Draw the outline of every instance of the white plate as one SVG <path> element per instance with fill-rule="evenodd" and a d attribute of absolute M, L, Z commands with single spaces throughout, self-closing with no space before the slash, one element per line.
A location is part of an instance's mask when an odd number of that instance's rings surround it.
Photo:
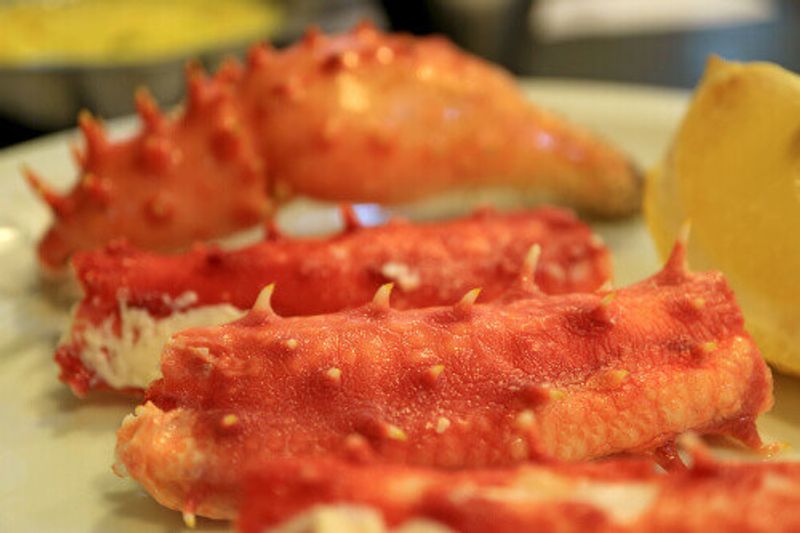
<path fill-rule="evenodd" d="M 115 477 L 109 468 L 113 460 L 114 433 L 124 415 L 132 409 L 135 400 L 103 394 L 82 402 L 56 380 L 57 371 L 51 355 L 65 317 L 65 311 L 54 306 L 41 296 L 33 254 L 34 242 L 47 223 L 48 214 L 23 183 L 19 170 L 24 162 L 37 170 L 55 184 L 66 186 L 76 175 L 67 148 L 75 133 L 59 134 L 0 152 L 0 532 L 33 531 L 161 532 L 183 529 L 180 515 L 159 506 L 133 482 Z M 687 95 L 681 92 L 610 84 L 535 80 L 526 84 L 533 99 L 603 134 L 630 152 L 645 167 L 654 163 L 664 151 L 686 105 Z M 654 272 L 660 266 L 651 243 L 639 218 L 627 222 L 597 226 L 614 252 L 617 283 L 623 285 Z M 776 408 L 759 422 L 765 438 L 800 444 L 800 385 L 790 378 L 776 377 Z M 228 524 L 199 520 L 200 530 L 226 530 Z M 314 220 L 323 225 L 330 222 L 329 211 L 316 212 Z M 130 119 L 112 125 L 117 134 L 131 129 Z"/>

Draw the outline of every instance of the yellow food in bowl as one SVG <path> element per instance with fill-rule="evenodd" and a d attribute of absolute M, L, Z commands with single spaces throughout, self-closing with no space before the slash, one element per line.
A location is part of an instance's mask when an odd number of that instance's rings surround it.
<path fill-rule="evenodd" d="M 0 3 L 0 65 L 71 63 L 129 63 L 187 54 L 222 45 L 267 38 L 280 22 L 281 12 L 272 2 L 253 0 L 98 0 L 40 1 Z"/>
<path fill-rule="evenodd" d="M 739 64 L 712 58 L 663 164 L 648 176 L 644 205 L 647 222 L 662 255 L 667 254 L 683 221 L 690 220 L 689 263 L 696 269 L 718 268 L 728 276 L 742 306 L 748 326 L 766 358 L 778 369 L 800 375 L 800 77 L 773 64 L 763 63 Z"/>

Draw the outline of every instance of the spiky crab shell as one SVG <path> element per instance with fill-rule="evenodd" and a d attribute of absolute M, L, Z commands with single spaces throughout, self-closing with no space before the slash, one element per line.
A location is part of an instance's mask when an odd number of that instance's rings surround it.
<path fill-rule="evenodd" d="M 308 317 L 280 318 L 270 307 L 271 285 L 244 319 L 221 327 L 187 330 L 173 337 L 162 356 L 163 378 L 148 388 L 146 408 L 126 421 L 118 435 L 117 453 L 128 472 L 164 504 L 181 510 L 188 501 L 199 514 L 232 518 L 246 463 L 257 452 L 274 459 L 337 457 L 446 468 L 505 466 L 542 458 L 578 461 L 626 452 L 646 452 L 670 444 L 685 431 L 731 435 L 754 447 L 760 446 L 754 418 L 772 405 L 772 376 L 747 332 L 732 293 L 721 274 L 689 274 L 683 270 L 681 245 L 663 273 L 615 293 L 546 296 L 528 285 L 528 297 L 477 305 L 471 293 L 452 307 L 399 311 L 389 308 L 387 286 L 380 289 L 369 306 L 339 313 Z"/>
<path fill-rule="evenodd" d="M 78 182 L 68 194 L 62 196 L 49 189 L 33 171 L 27 170 L 27 179 L 52 208 L 55 220 L 38 245 L 39 259 L 47 271 L 59 271 L 75 251 L 94 248 L 122 237 L 135 246 L 157 251 L 177 250 L 197 241 L 220 237 L 257 224 L 269 213 L 272 205 L 265 186 L 265 168 L 263 160 L 254 150 L 250 136 L 242 132 L 238 122 L 239 112 L 233 109 L 234 99 L 225 94 L 233 88 L 223 84 L 221 75 L 213 82 L 193 73 L 190 83 L 190 99 L 185 113 L 173 118 L 162 116 L 147 93 L 139 92 L 137 102 L 144 124 L 143 130 L 129 141 L 109 142 L 100 123 L 85 112 L 81 117 L 80 125 L 86 139 L 86 153 L 77 155 L 81 170 Z"/>
<path fill-rule="evenodd" d="M 300 43 L 279 52 L 260 45 L 252 49 L 246 68 L 230 61 L 210 80 L 196 68 L 189 68 L 187 108 L 174 116 L 163 116 L 145 91 L 136 95 L 143 130 L 127 141 L 109 142 L 99 123 L 86 113 L 79 118 L 87 143 L 86 154 L 77 154 L 81 170 L 78 182 L 66 196 L 53 192 L 31 171 L 28 178 L 56 216 L 39 247 L 40 262 L 49 270 L 60 270 L 75 251 L 99 247 L 117 237 L 149 250 L 171 250 L 189 246 L 195 240 L 219 237 L 258 223 L 274 203 L 299 195 L 338 201 L 397 203 L 464 188 L 505 186 L 540 197 L 557 199 L 587 211 L 610 216 L 632 213 L 639 208 L 639 177 L 623 154 L 585 131 L 529 103 L 506 72 L 462 52 L 443 40 L 384 33 L 364 24 L 345 35 L 327 36 L 311 31 Z"/>
<path fill-rule="evenodd" d="M 124 245 L 107 246 L 105 250 L 78 254 L 73 262 L 85 295 L 75 311 L 69 333 L 55 355 L 62 370 L 60 377 L 80 395 L 111 381 L 118 387 L 123 383 L 101 375 L 107 361 L 133 358 L 134 343 L 117 343 L 131 327 L 133 311 L 138 318 L 142 312 L 162 324 L 189 311 L 223 305 L 242 310 L 252 307 L 262 286 L 275 282 L 278 286 L 273 305 L 281 315 L 313 315 L 355 307 L 368 301 L 380 285 L 393 280 L 396 284 L 394 307 L 404 309 L 453 303 L 472 287 L 482 286 L 481 301 L 495 300 L 516 283 L 531 245 L 538 244 L 542 250 L 535 281 L 547 293 L 595 291 L 611 278 L 610 254 L 599 238 L 570 212 L 553 208 L 502 214 L 484 209 L 468 217 L 436 223 L 412 224 L 398 219 L 380 227 L 361 228 L 348 206 L 342 209 L 347 223 L 344 233 L 324 238 L 293 239 L 273 233 L 270 240 L 234 252 L 201 245 L 186 253 L 169 256 L 140 251 Z M 151 367 L 157 375 L 160 348 L 149 354 Z M 94 342 L 98 328 L 106 332 L 102 346 Z M 148 383 L 129 378 L 126 385 L 144 388 Z M 106 356 L 100 361 L 89 353 L 100 350 Z M 147 325 L 136 319 L 141 335 L 154 335 L 140 330 Z M 233 319 L 227 311 L 220 318 Z"/>

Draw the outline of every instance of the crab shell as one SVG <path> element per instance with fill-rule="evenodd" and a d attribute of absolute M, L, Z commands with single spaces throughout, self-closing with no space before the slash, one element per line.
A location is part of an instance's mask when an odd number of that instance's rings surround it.
<path fill-rule="evenodd" d="M 39 245 L 39 257 L 46 270 L 59 271 L 75 251 L 98 247 L 120 236 L 138 247 L 156 251 L 180 249 L 198 240 L 220 237 L 257 223 L 279 204 L 299 195 L 332 201 L 397 204 L 456 191 L 499 187 L 510 188 L 518 196 L 552 199 L 601 216 L 621 216 L 639 210 L 640 177 L 623 154 L 585 130 L 530 103 L 507 72 L 463 52 L 445 40 L 384 33 L 364 23 L 345 35 L 327 36 L 311 30 L 302 41 L 280 52 L 263 45 L 252 48 L 246 66 L 229 61 L 210 79 L 194 65 L 188 71 L 188 99 L 184 109 L 169 117 L 162 114 L 145 90 L 136 95 L 143 128 L 129 140 L 110 142 L 99 122 L 84 112 L 79 121 L 86 140 L 86 150 L 75 154 L 81 169 L 77 184 L 64 196 L 50 189 L 31 169 L 27 173 L 29 180 L 56 217 Z"/>
<path fill-rule="evenodd" d="M 207 516 L 232 518 L 239 507 L 242 483 L 251 459 L 259 455 L 272 460 L 314 460 L 322 458 L 390 463 L 437 469 L 501 467 L 542 460 L 580 461 L 622 453 L 653 453 L 668 467 L 678 462 L 672 445 L 686 431 L 733 436 L 752 448 L 761 446 L 754 419 L 772 405 L 772 375 L 747 332 L 730 288 L 720 273 L 687 273 L 682 265 L 685 250 L 681 244 L 663 271 L 639 284 L 613 292 L 548 296 L 538 291 L 527 275 L 513 298 L 477 304 L 478 291 L 470 291 L 454 306 L 398 311 L 389 306 L 391 285 L 380 288 L 371 304 L 350 311 L 307 317 L 279 317 L 271 308 L 272 285 L 264 290 L 246 317 L 221 327 L 188 329 L 172 337 L 162 356 L 163 377 L 148 388 L 145 403 L 126 419 L 118 433 L 117 454 L 125 470 L 165 506 Z"/>

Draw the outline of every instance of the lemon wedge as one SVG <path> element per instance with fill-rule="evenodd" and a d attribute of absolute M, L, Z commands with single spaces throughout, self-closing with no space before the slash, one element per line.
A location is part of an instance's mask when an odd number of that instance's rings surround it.
<path fill-rule="evenodd" d="M 779 370 L 800 375 L 800 77 L 775 65 L 766 63 L 733 63 L 711 58 L 673 143 L 662 164 L 648 175 L 645 196 L 645 217 L 660 253 L 668 254 L 683 221 L 690 220 L 692 229 L 689 245 L 689 263 L 695 269 L 719 269 L 728 276 L 745 314 L 747 325 L 768 361 Z"/>

